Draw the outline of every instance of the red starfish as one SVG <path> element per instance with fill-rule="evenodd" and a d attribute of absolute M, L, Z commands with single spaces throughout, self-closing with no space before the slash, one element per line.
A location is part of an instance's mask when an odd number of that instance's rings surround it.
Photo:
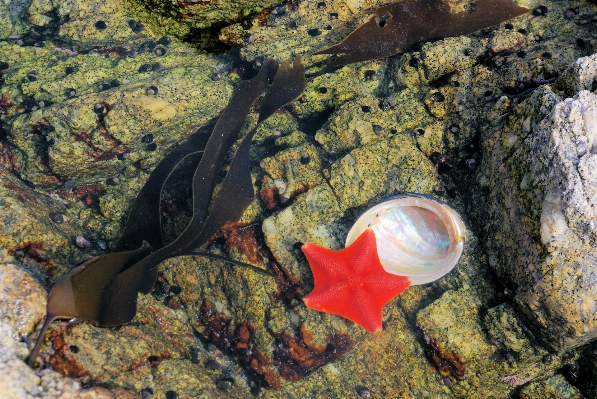
<path fill-rule="evenodd" d="M 304 244 L 302 248 L 312 270 L 315 288 L 308 295 L 303 298 L 304 303 L 311 309 L 338 315 L 346 318 L 358 324 L 370 332 L 382 331 L 382 308 L 392 299 L 404 291 L 410 284 L 410 278 L 387 273 L 383 268 L 378 257 L 374 231 L 368 228 L 348 247 L 339 251 L 334 251 L 309 243 Z"/>

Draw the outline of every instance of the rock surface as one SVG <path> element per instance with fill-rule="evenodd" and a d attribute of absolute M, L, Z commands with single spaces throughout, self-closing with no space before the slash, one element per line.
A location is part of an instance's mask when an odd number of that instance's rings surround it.
<path fill-rule="evenodd" d="M 529 397 L 578 397 L 577 387 L 587 397 L 597 391 L 595 384 L 578 382 L 578 375 L 594 382 L 595 364 L 592 346 L 554 355 L 534 337 L 546 329 L 527 322 L 540 313 L 528 310 L 536 297 L 525 298 L 509 283 L 528 274 L 510 271 L 494 249 L 501 244 L 511 253 L 541 242 L 541 218 L 545 195 L 523 197 L 517 209 L 529 213 L 527 242 L 494 234 L 498 210 L 520 199 L 491 179 L 520 177 L 519 190 L 527 167 L 545 171 L 544 159 L 532 159 L 530 150 L 551 151 L 526 137 L 540 127 L 551 133 L 548 116 L 556 106 L 567 118 L 591 98 L 596 67 L 577 58 L 595 53 L 594 26 L 595 7 L 584 2 L 548 2 L 536 12 L 476 34 L 424 44 L 419 50 L 388 59 L 351 65 L 330 74 L 313 77 L 302 97 L 266 122 L 255 137 L 251 170 L 257 198 L 238 223 L 226 226 L 209 245 L 208 250 L 273 271 L 275 279 L 197 256 L 165 260 L 156 287 L 148 296 L 140 296 L 137 315 L 130 324 L 115 329 L 58 322 L 51 327 L 41 353 L 46 369 L 33 372 L 22 361 L 28 350 L 16 328 L 25 325 L 29 334 L 44 302 L 25 292 L 13 294 L 36 302 L 31 318 L 13 316 L 15 307 L 8 308 L 1 342 L 11 368 L 0 371 L 0 376 L 22 397 L 125 396 L 233 398 L 260 397 L 303 397 L 507 398 L 522 392 Z M 306 55 L 337 42 L 370 16 L 367 11 L 382 1 L 301 1 L 279 6 L 248 23 L 233 24 L 220 31 L 222 41 L 239 44 L 243 58 L 198 52 L 187 44 L 158 34 L 169 29 L 181 38 L 187 30 L 167 17 L 150 18 L 137 7 L 125 9 L 121 2 L 52 2 L 32 0 L 10 38 L 0 42 L 1 82 L 0 122 L 1 206 L 9 220 L 0 230 L 0 257 L 30 271 L 47 287 L 82 260 L 107 251 L 118 237 L 132 201 L 158 160 L 199 128 L 209 132 L 210 124 L 227 102 L 237 79 L 249 76 L 266 55 L 286 59 L 297 53 Z M 436 195 L 460 211 L 468 228 L 464 257 L 453 272 L 433 284 L 411 287 L 383 310 L 384 330 L 373 336 L 340 317 L 308 310 L 300 300 L 313 286 L 311 271 L 299 248 L 307 240 L 334 249 L 341 248 L 350 225 L 369 206 L 403 190 Z M 163 206 L 166 235 L 186 224 L 189 194 L 175 184 L 164 192 Z M 567 226 L 571 249 L 590 245 L 592 227 L 579 219 Z M 536 184 L 565 181 L 573 169 L 562 160 L 558 174 L 548 175 Z M 577 215 L 583 203 L 562 198 L 559 202 L 564 217 Z M 567 244 L 539 244 L 551 248 L 550 256 L 564 256 Z M 560 308 L 570 322 L 581 315 L 567 305 Z M 311 72 L 326 56 L 306 57 Z M 560 326 L 550 321 L 556 344 Z M 580 157 L 576 143 L 566 155 Z M 522 230 L 520 212 L 511 219 Z M 521 0 L 519 4 L 533 8 L 540 5 Z M 549 209 L 555 209 L 556 199 L 549 197 Z M 573 346 L 592 338 L 578 338 Z"/>
<path fill-rule="evenodd" d="M 515 108 L 505 128 L 503 139 L 487 139 L 487 153 L 491 153 L 490 164 L 501 163 L 501 167 L 492 169 L 488 184 L 504 201 L 491 201 L 488 209 L 492 222 L 486 230 L 490 239 L 488 249 L 495 257 L 494 268 L 509 286 L 516 287 L 514 296 L 515 302 L 542 341 L 551 349 L 562 352 L 592 341 L 597 335 L 597 320 L 592 309 L 597 305 L 597 297 L 593 288 L 597 277 L 597 249 L 594 244 L 597 237 L 597 129 L 597 95 L 583 89 L 571 98 L 564 99 L 557 93 L 546 87 L 537 91 Z M 581 88 L 597 81 L 591 72 L 597 63 L 597 56 L 580 59 L 571 69 L 577 73 L 576 79 L 572 79 L 569 71 L 563 73 L 568 78 L 560 84 L 572 88 Z"/>

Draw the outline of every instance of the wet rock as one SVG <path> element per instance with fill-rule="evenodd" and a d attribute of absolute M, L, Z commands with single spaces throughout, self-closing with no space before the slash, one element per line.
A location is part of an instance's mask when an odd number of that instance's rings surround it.
<path fill-rule="evenodd" d="M 521 391 L 521 395 L 528 399 L 550 398 L 573 399 L 581 399 L 585 397 L 561 375 L 557 374 L 544 380 L 533 382 L 524 387 Z"/>
<path fill-rule="evenodd" d="M 595 130 L 597 123 L 596 95 L 583 90 L 571 98 L 561 101 L 559 95 L 547 89 L 538 91 L 517 107 L 521 108 L 509 122 L 503 140 L 489 140 L 487 150 L 492 152 L 492 163 L 502 159 L 504 148 L 513 155 L 491 174 L 490 188 L 500 191 L 489 204 L 492 223 L 486 227 L 491 238 L 488 251 L 497 255 L 499 260 L 494 267 L 500 277 L 509 284 L 517 285 L 514 298 L 518 308 L 541 340 L 553 350 L 562 351 L 577 347 L 597 337 L 597 322 L 587 309 L 594 307 L 597 299 L 592 287 L 594 283 L 590 267 L 597 264 L 597 252 L 593 244 L 597 236 L 595 201 L 597 197 Z M 583 301 L 576 306 L 571 306 L 580 296 Z M 510 253 L 506 258 L 499 254 Z"/>
<path fill-rule="evenodd" d="M 171 25 L 175 22 L 179 25 L 176 36 L 181 37 L 190 30 L 194 28 L 204 29 L 216 25 L 222 26 L 226 24 L 231 24 L 261 12 L 277 3 L 271 0 L 251 0 L 229 1 L 220 1 L 212 3 L 208 3 L 198 0 L 186 0 L 181 2 L 166 6 L 161 1 L 151 0 L 140 4 L 150 9 L 152 13 L 172 19 Z"/>
<path fill-rule="evenodd" d="M 330 185 L 338 197 L 339 203 L 342 209 L 364 205 L 376 198 L 383 198 L 398 192 L 408 192 L 431 193 L 434 186 L 439 183 L 438 176 L 433 164 L 417 149 L 411 138 L 404 135 L 398 134 L 374 144 L 357 148 L 332 165 L 330 173 Z"/>
<path fill-rule="evenodd" d="M 74 242 L 75 237 L 82 234 L 84 230 L 73 220 L 58 225 L 49 216 L 52 212 L 57 212 L 74 217 L 63 204 L 46 195 L 41 194 L 33 190 L 12 174 L 4 169 L 0 168 L 0 210 L 2 210 L 3 223 L 0 232 L 0 259 L 4 262 L 13 262 L 17 261 L 28 268 L 40 282 L 49 285 L 68 270 L 70 265 L 75 265 L 82 260 L 81 254 L 77 252 Z"/>
<path fill-rule="evenodd" d="M 13 330 L 20 336 L 31 334 L 45 313 L 46 295 L 44 288 L 27 273 L 16 265 L 12 264 L 2 264 L 0 267 L 0 320 L 10 325 Z"/>

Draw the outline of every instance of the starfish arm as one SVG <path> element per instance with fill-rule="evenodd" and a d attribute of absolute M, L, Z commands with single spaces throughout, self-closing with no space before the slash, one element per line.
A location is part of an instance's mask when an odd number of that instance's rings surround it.
<path fill-rule="evenodd" d="M 334 314 L 342 316 L 343 306 L 351 302 L 351 291 L 345 282 L 331 285 L 323 285 L 317 286 L 307 295 L 303 298 L 303 302 L 311 309 Z"/>
<path fill-rule="evenodd" d="M 345 318 L 359 325 L 370 332 L 376 332 L 381 330 L 382 326 L 382 309 L 383 305 L 379 306 L 370 296 L 366 290 L 350 287 L 346 284 L 339 284 L 326 287 L 325 289 L 315 289 L 303 298 L 304 304 L 311 309 L 337 315 Z"/>
<path fill-rule="evenodd" d="M 364 277 L 363 280 L 364 285 L 370 296 L 375 299 L 376 302 L 380 303 L 382 307 L 409 287 L 411 283 L 409 277 L 393 275 L 384 271 L 380 273 L 373 273 Z"/>
<path fill-rule="evenodd" d="M 371 229 L 366 229 L 351 245 L 340 252 L 345 258 L 351 260 L 351 272 L 355 274 L 367 273 L 370 272 L 371 268 L 377 269 L 377 264 L 383 271 L 377 252 L 377 245 L 374 231 Z"/>
<path fill-rule="evenodd" d="M 365 287 L 358 287 L 361 289 L 355 289 L 352 309 L 354 312 L 353 318 L 346 317 L 358 324 L 369 332 L 374 333 L 382 330 L 382 310 L 384 305 L 378 302 Z"/>
<path fill-rule="evenodd" d="M 344 279 L 348 275 L 348 271 L 341 262 L 338 261 L 342 259 L 341 252 L 343 251 L 335 251 L 310 243 L 306 243 L 301 248 L 306 257 L 312 271 L 316 287 L 320 282 L 325 284 L 326 282 L 340 280 Z"/>

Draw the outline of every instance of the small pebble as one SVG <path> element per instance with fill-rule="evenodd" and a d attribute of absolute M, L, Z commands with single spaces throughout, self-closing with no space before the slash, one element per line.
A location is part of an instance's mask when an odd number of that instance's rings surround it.
<path fill-rule="evenodd" d="M 301 164 L 305 165 L 309 163 L 311 159 L 310 155 L 306 153 L 304 153 L 303 155 L 302 153 L 300 160 Z"/>
<path fill-rule="evenodd" d="M 27 77 L 29 81 L 36 81 L 39 79 L 38 72 L 34 70 L 32 70 L 27 73 Z"/>
<path fill-rule="evenodd" d="M 532 14 L 535 16 L 544 16 L 547 14 L 548 10 L 549 9 L 545 6 L 541 5 L 532 10 Z"/>
<path fill-rule="evenodd" d="M 460 131 L 460 127 L 457 125 L 451 125 L 450 127 L 450 131 L 454 134 L 458 134 Z"/>
<path fill-rule="evenodd" d="M 147 145 L 146 148 L 147 151 L 152 152 L 156 150 L 157 148 L 157 144 L 155 143 L 151 143 Z"/>
<path fill-rule="evenodd" d="M 568 8 L 565 12 L 564 14 L 565 18 L 570 19 L 574 19 L 576 15 L 576 13 L 574 9 Z"/>
<path fill-rule="evenodd" d="M 222 77 L 219 73 L 212 73 L 210 76 L 210 78 L 214 81 L 219 81 L 223 78 Z"/>
<path fill-rule="evenodd" d="M 442 383 L 443 382 L 445 386 L 450 387 L 454 386 L 453 385 L 453 383 L 451 379 L 447 377 L 445 377 L 442 379 Z"/>
<path fill-rule="evenodd" d="M 93 111 L 97 114 L 103 114 L 103 113 L 105 110 L 105 108 L 103 104 L 101 103 L 96 103 L 94 106 Z"/>
<path fill-rule="evenodd" d="M 329 90 L 325 87 L 321 87 L 317 90 L 322 94 L 326 94 L 328 91 Z"/>
<path fill-rule="evenodd" d="M 309 36 L 313 37 L 318 36 L 321 34 L 320 30 L 317 28 L 312 28 L 314 29 L 309 29 L 307 32 Z"/>
<path fill-rule="evenodd" d="M 220 364 L 214 359 L 208 359 L 204 364 L 205 368 L 209 370 L 216 370 L 221 368 Z"/>
<path fill-rule="evenodd" d="M 384 134 L 385 132 L 383 128 L 383 127 L 374 124 L 373 126 L 373 130 L 375 134 L 379 136 Z"/>
<path fill-rule="evenodd" d="M 158 43 L 162 45 L 169 46 L 167 45 L 171 44 L 172 40 L 171 38 L 167 36 L 164 36 L 158 40 Z"/>
<path fill-rule="evenodd" d="M 516 360 L 514 356 L 511 352 L 507 352 L 505 356 L 506 360 L 510 363 L 512 363 Z"/>
<path fill-rule="evenodd" d="M 191 362 L 195 364 L 199 364 L 201 359 L 201 355 L 202 353 L 201 349 L 194 347 L 196 348 L 192 348 L 190 352 L 191 358 Z"/>
<path fill-rule="evenodd" d="M 490 343 L 493 345 L 498 347 L 501 346 L 501 342 L 497 339 L 492 337 L 490 340 Z"/>
<path fill-rule="evenodd" d="M 76 184 L 76 181 L 73 179 L 66 181 L 63 186 L 65 190 L 72 190 Z"/>
<path fill-rule="evenodd" d="M 394 107 L 397 103 L 396 99 L 394 97 L 390 96 L 385 98 L 384 97 L 384 102 L 391 107 Z"/>
<path fill-rule="evenodd" d="M 91 246 L 91 242 L 82 236 L 77 236 L 75 239 L 75 241 L 76 245 L 80 248 L 88 248 Z"/>
<path fill-rule="evenodd" d="M 551 365 L 553 363 L 553 359 L 551 354 L 545 354 L 542 358 L 542 363 L 545 365 Z"/>
<path fill-rule="evenodd" d="M 62 213 L 56 212 L 51 212 L 49 215 L 49 216 L 54 223 L 60 224 L 64 222 L 64 216 Z"/>
<path fill-rule="evenodd" d="M 107 244 L 106 242 L 102 240 L 98 240 L 97 243 L 100 248 L 104 250 L 107 249 Z"/>
<path fill-rule="evenodd" d="M 129 20 L 128 23 L 128 24 L 130 28 L 133 32 L 137 33 L 141 32 L 144 28 L 144 26 L 133 20 Z"/>
<path fill-rule="evenodd" d="M 110 83 L 102 83 L 98 85 L 98 91 L 105 91 L 111 89 L 112 87 Z"/>
<path fill-rule="evenodd" d="M 176 391 L 168 390 L 170 391 L 166 391 L 165 395 L 166 399 L 178 399 L 179 397 L 178 393 L 174 392 Z"/>
<path fill-rule="evenodd" d="M 146 95 L 154 95 L 158 94 L 158 90 L 157 87 L 152 85 L 152 86 L 147 87 L 146 91 Z"/>
<path fill-rule="evenodd" d="M 162 47 L 157 47 L 154 51 L 154 53 L 158 56 L 164 56 L 166 53 L 166 49 Z"/>
<path fill-rule="evenodd" d="M 469 170 L 474 171 L 477 167 L 477 162 L 476 160 L 471 158 L 472 159 L 466 159 L 465 162 L 466 165 Z"/>
<path fill-rule="evenodd" d="M 71 97 L 71 98 L 76 96 L 76 90 L 72 88 L 69 88 L 65 90 L 65 94 L 67 97 Z"/>
<path fill-rule="evenodd" d="M 95 26 L 95 28 L 99 30 L 103 30 L 107 28 L 107 23 L 105 21 L 99 20 L 101 21 L 97 21 L 94 26 Z"/>
<path fill-rule="evenodd" d="M 377 80 L 377 75 L 375 71 L 373 70 L 366 70 L 364 73 L 364 80 L 367 81 L 373 81 Z"/>
<path fill-rule="evenodd" d="M 141 140 L 143 143 L 147 143 L 148 144 L 153 142 L 153 138 L 154 138 L 153 134 L 149 133 L 149 134 L 144 135 Z"/>
<path fill-rule="evenodd" d="M 152 68 L 151 64 L 143 64 L 139 67 L 138 72 L 141 73 L 147 72 L 152 70 Z"/>
<path fill-rule="evenodd" d="M 367 387 L 363 386 L 357 386 L 356 389 L 356 391 L 360 398 L 371 398 L 371 393 L 369 389 Z"/>
<path fill-rule="evenodd" d="M 226 392 L 231 388 L 233 384 L 233 380 L 232 380 L 228 378 L 221 378 L 223 379 L 219 379 L 216 383 L 217 388 L 223 391 L 224 392 Z"/>

